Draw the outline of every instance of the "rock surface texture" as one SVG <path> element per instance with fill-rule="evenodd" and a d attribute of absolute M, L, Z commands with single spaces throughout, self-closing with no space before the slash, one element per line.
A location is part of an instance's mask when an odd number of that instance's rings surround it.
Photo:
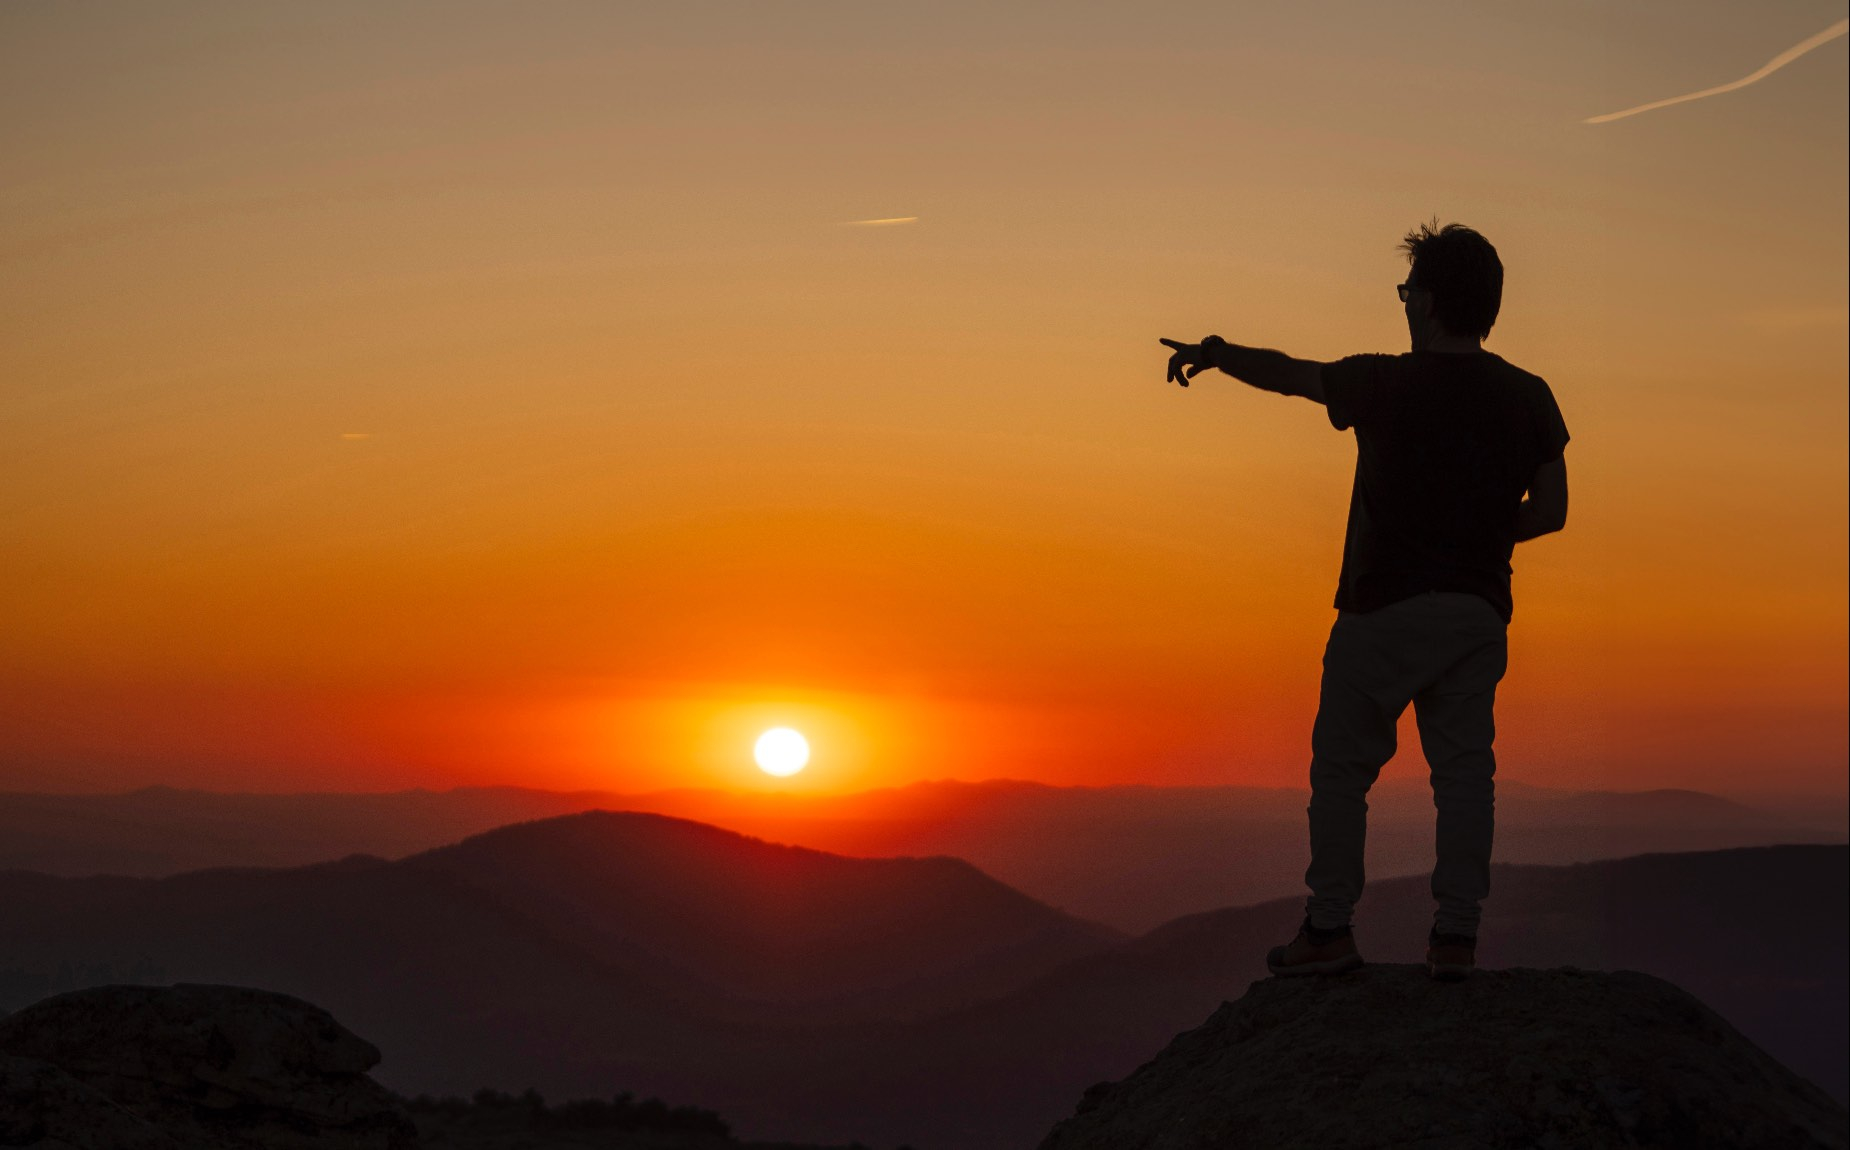
<path fill-rule="evenodd" d="M 185 1150 L 181 1143 L 49 1063 L 0 1053 L 0 1147 L 27 1147 L 42 1150 Z"/>
<path fill-rule="evenodd" d="M 1668 982 L 1635 972 L 1597 973 L 1568 969 L 1479 971 L 1463 983 L 1436 983 L 1417 966 L 1373 965 L 1341 977 L 1256 981 L 1240 1001 L 1223 1004 L 1200 1028 L 1178 1035 L 1167 1048 L 1124 1080 L 1088 1089 L 1074 1116 L 1054 1126 L 1040 1150 L 1157 1150 L 1396 1147 L 1426 1150 L 1564 1150 L 1648 1147 L 1670 1150 L 1846 1146 L 1846 1110 L 1822 1091 L 1776 1062 L 1696 999 Z"/>
<path fill-rule="evenodd" d="M 324 1010 L 286 995 L 241 987 L 181 985 L 172 987 L 116 986 L 92 988 L 48 998 L 0 1020 L 0 1145 L 66 1150 L 186 1147 L 190 1150 L 412 1150 L 417 1130 L 394 1097 L 365 1075 L 379 1060 L 379 1051 L 347 1030 Z"/>

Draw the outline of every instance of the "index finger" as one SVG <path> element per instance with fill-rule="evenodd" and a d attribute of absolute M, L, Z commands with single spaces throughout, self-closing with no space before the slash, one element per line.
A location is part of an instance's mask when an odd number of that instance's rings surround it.
<path fill-rule="evenodd" d="M 1169 347 L 1174 350 L 1180 351 L 1187 345 L 1179 341 L 1159 337 L 1159 342 Z"/>

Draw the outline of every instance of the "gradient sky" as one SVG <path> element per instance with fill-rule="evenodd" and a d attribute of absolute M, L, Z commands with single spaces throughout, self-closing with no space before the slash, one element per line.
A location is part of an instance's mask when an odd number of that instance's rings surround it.
<path fill-rule="evenodd" d="M 1840 37 L 1741 90 L 1591 126 L 1586 118 L 1731 82 L 1844 17 L 1842 3 L 1225 4 L 547 3 L 19 3 L 0 12 L 0 789 L 110 790 L 158 782 L 248 791 L 509 783 L 551 787 L 759 786 L 750 739 L 779 722 L 811 734 L 812 767 L 781 787 L 844 790 L 931 778 L 1023 777 L 1063 783 L 1302 783 L 1355 448 L 1315 407 L 1208 376 L 1186 391 L 1164 384 L 1161 337 L 1221 336 L 1316 358 L 1405 348 L 1399 236 L 1432 215 L 1483 230 L 1509 269 L 1503 315 L 1487 346 L 1550 380 L 1573 432 L 1569 530 L 1518 548 L 1512 670 L 1500 696 L 1502 774 L 1546 786 L 1846 791 L 1846 45 Z"/>

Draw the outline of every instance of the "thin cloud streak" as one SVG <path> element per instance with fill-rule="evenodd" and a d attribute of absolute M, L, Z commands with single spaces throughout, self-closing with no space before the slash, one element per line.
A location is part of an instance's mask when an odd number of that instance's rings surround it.
<path fill-rule="evenodd" d="M 920 217 L 912 216 L 906 217 L 897 217 L 859 220 L 847 222 L 846 226 L 866 227 L 879 226 L 890 226 L 908 224 L 917 222 Z"/>
<path fill-rule="evenodd" d="M 1588 118 L 1582 122 L 1588 124 L 1601 124 L 1669 106 L 1734 91 L 1757 82 L 1818 47 L 1850 32 L 1850 18 L 1837 23 L 1776 56 L 1765 65 L 1750 75 L 1730 83 L 1688 94 L 1656 101 L 1621 111 Z"/>

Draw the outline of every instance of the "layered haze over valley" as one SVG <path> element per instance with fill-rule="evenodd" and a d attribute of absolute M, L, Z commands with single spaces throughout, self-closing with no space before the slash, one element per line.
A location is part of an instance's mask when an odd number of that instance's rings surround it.
<path fill-rule="evenodd" d="M 508 823 L 590 810 L 644 811 L 698 820 L 767 840 L 855 856 L 956 856 L 1042 901 L 1125 931 L 1144 931 L 1185 913 L 1303 893 L 1306 791 L 1233 787 L 1060 787 L 1014 780 L 979 783 L 939 782 L 837 796 L 686 790 L 637 795 L 485 788 L 369 794 L 225 794 L 157 788 L 116 795 L 0 794 L 0 866 L 70 876 L 109 874 L 154 877 L 211 867 L 294 866 L 360 854 L 396 859 Z M 1737 801 L 1695 791 L 1569 792 L 1503 782 L 1498 789 L 1497 859 L 1502 862 L 1561 864 L 1644 853 L 1786 843 L 1842 843 L 1850 826 L 1844 803 L 1823 798 Z M 1370 875 L 1425 874 L 1432 866 L 1432 806 L 1422 783 L 1386 781 L 1371 795 Z"/>
<path fill-rule="evenodd" d="M 1126 1076 L 1178 1031 L 1195 1025 L 1264 974 L 1263 949 L 1289 934 L 1301 911 L 1299 897 L 1204 905 L 1152 928 L 1127 931 L 1043 901 L 951 856 L 860 858 L 765 841 L 700 822 L 647 812 L 597 810 L 518 822 L 393 861 L 363 854 L 304 866 L 223 866 L 157 878 L 0 871 L 0 1011 L 17 1010 L 59 992 L 115 983 L 218 983 L 275 990 L 320 1005 L 386 1053 L 374 1077 L 405 1095 L 536 1088 L 555 1098 L 653 1094 L 715 1108 L 746 1135 L 999 1150 L 1033 1143 L 1092 1083 Z M 1661 853 L 1565 866 L 1499 863 L 1479 956 L 1483 965 L 1638 969 L 1674 981 L 1803 1078 L 1844 1099 L 1848 848 L 1840 843 Z M 146 793 L 127 797 L 206 824 L 212 803 L 250 828 L 252 802 L 314 807 L 326 836 L 341 804 L 353 834 L 386 805 L 461 803 L 429 818 L 467 818 L 483 794 L 267 798 Z M 1372 962 L 1416 961 L 1430 904 L 1424 877 L 1377 879 L 1358 911 L 1357 934 Z M 1068 857 L 1113 852 L 1127 871 L 1142 864 L 1070 821 L 1060 831 Z M 88 798 L 92 832 L 123 834 L 124 798 Z M 1648 795 L 1536 800 L 1629 812 L 1634 835 Z M 1698 795 L 1655 796 L 1678 809 L 1733 809 Z M 991 833 L 1035 834 L 1032 821 L 992 820 Z M 273 817 L 271 824 L 298 837 L 306 824 Z M 1158 891 L 1172 875 L 1155 872 L 1141 881 Z"/>

